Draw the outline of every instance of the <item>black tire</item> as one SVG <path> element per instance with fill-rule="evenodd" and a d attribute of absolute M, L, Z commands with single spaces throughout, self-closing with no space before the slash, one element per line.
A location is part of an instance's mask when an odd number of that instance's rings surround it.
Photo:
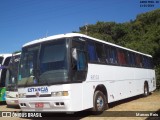
<path fill-rule="evenodd" d="M 105 96 L 101 91 L 96 91 L 94 94 L 93 105 L 93 109 L 91 110 L 95 113 L 93 114 L 100 114 L 101 113 L 108 108 L 107 98 Z"/>
<path fill-rule="evenodd" d="M 149 95 L 149 88 L 147 83 L 145 83 L 144 86 L 144 92 L 143 96 L 146 97 Z"/>

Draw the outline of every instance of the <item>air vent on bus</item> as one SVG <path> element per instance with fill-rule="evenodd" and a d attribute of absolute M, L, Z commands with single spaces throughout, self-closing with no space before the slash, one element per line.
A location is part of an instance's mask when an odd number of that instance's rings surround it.
<path fill-rule="evenodd" d="M 26 107 L 26 103 L 20 103 L 21 108 L 22 107 Z"/>

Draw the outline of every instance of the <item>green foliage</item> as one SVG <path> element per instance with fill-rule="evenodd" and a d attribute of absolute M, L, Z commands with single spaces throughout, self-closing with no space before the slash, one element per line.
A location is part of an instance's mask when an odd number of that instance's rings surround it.
<path fill-rule="evenodd" d="M 13 54 L 15 54 L 21 52 L 21 50 L 20 50 L 13 52 Z"/>
<path fill-rule="evenodd" d="M 86 26 L 83 26 L 78 29 L 80 30 L 79 32 L 102 40 L 110 42 L 129 48 L 145 53 L 150 54 L 153 56 L 154 63 L 156 71 L 157 85 L 157 87 L 160 86 L 160 9 L 158 9 L 153 11 L 137 15 L 136 19 L 134 20 L 130 20 L 130 22 L 123 23 L 107 22 L 101 22 L 99 21 L 95 24 L 90 24 Z"/>

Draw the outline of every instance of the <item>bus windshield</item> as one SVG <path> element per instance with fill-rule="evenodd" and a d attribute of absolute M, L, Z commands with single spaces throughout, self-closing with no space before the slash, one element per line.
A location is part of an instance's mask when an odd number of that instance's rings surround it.
<path fill-rule="evenodd" d="M 9 91 L 16 91 L 17 89 L 17 81 L 18 83 L 17 79 L 18 71 L 18 67 L 20 59 L 20 54 L 18 55 L 12 56 L 12 57 L 8 66 L 8 68 L 6 76 L 6 89 Z"/>
<path fill-rule="evenodd" d="M 22 52 L 21 63 L 19 73 L 19 78 L 18 85 L 21 86 L 43 85 L 55 84 L 56 83 L 63 82 L 67 82 L 68 78 L 67 63 L 67 47 L 65 38 L 60 40 L 55 40 L 51 42 L 47 43 L 43 43 L 40 45 L 28 47 L 23 48 Z"/>

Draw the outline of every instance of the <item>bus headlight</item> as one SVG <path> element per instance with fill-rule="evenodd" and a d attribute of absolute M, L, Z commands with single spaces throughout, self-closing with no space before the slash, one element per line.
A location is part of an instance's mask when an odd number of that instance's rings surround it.
<path fill-rule="evenodd" d="M 8 90 L 6 93 L 6 98 L 11 98 L 11 95 L 10 97 Z"/>
<path fill-rule="evenodd" d="M 20 93 L 19 96 L 19 98 L 25 98 L 26 97 L 26 93 Z"/>
<path fill-rule="evenodd" d="M 10 97 L 7 93 L 6 98 L 11 98 L 11 95 Z"/>
<path fill-rule="evenodd" d="M 56 92 L 52 92 L 51 95 L 52 97 L 59 96 L 68 96 L 69 95 L 68 91 L 60 91 Z"/>

